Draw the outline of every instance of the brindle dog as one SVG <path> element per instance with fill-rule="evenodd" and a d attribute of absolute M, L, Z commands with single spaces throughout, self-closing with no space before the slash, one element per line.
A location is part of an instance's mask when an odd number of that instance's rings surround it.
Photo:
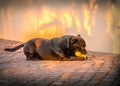
<path fill-rule="evenodd" d="M 50 40 L 41 38 L 35 38 L 30 40 L 23 44 L 17 46 L 13 48 L 5 48 L 6 52 L 7 51 L 13 52 L 22 47 L 24 47 L 23 50 L 26 57 L 26 60 L 61 60 L 65 58 L 69 58 L 68 54 L 64 52 L 68 50 L 70 46 L 69 47 L 70 43 L 69 42 L 71 41 L 69 41 L 71 38 L 71 36 L 70 36 L 66 38 L 63 37 L 59 38 L 54 38 Z"/>
<path fill-rule="evenodd" d="M 26 57 L 26 60 L 60 60 L 69 59 L 71 55 L 75 56 L 74 53 L 76 49 L 82 50 L 81 49 L 81 47 L 86 47 L 81 45 L 81 44 L 83 44 L 78 42 L 84 42 L 82 41 L 80 40 L 83 39 L 79 36 L 67 35 L 65 35 L 59 38 L 54 38 L 50 40 L 41 38 L 35 38 L 30 40 L 23 44 L 17 46 L 13 48 L 5 48 L 6 51 L 10 51 L 13 52 L 22 47 L 24 47 L 23 50 Z M 86 42 L 82 43 L 84 44 Z M 75 46 L 77 45 L 78 47 Z M 85 48 L 84 51 L 85 53 Z"/>

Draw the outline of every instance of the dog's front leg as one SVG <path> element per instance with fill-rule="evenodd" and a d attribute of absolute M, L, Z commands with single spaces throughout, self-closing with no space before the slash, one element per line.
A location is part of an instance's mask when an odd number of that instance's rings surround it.
<path fill-rule="evenodd" d="M 56 51 L 57 55 L 61 57 L 62 58 L 66 57 L 65 56 L 63 52 L 59 50 L 60 51 Z"/>
<path fill-rule="evenodd" d="M 60 49 L 56 49 L 55 52 L 59 57 L 63 59 L 64 57 L 65 59 L 65 56 L 64 51 L 63 51 Z"/>

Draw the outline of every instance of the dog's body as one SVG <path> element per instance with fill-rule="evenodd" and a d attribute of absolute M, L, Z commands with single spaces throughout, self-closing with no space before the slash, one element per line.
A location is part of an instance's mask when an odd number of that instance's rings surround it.
<path fill-rule="evenodd" d="M 22 47 L 25 47 L 23 48 L 24 54 L 25 54 L 27 58 L 25 59 L 30 60 L 61 60 L 67 58 L 69 58 L 69 54 L 68 56 L 67 51 L 69 47 L 69 38 L 72 36 L 70 36 L 65 39 L 64 37 L 58 38 L 54 38 L 50 40 L 47 39 L 37 38 L 32 39 L 25 43 L 17 46 L 13 48 L 7 48 L 4 50 L 13 52 Z"/>
<path fill-rule="evenodd" d="M 79 49 L 81 46 L 79 42 L 81 42 L 80 39 L 82 39 L 80 36 L 65 35 L 59 38 L 54 38 L 50 40 L 41 38 L 36 38 L 32 39 L 25 43 L 17 46 L 13 48 L 7 48 L 4 50 L 13 52 L 22 47 L 25 47 L 23 48 L 24 54 L 25 54 L 27 58 L 25 59 L 30 60 L 60 60 L 69 59 L 71 55 L 72 56 L 73 55 L 74 56 L 75 49 L 76 50 L 81 50 Z M 85 43 L 83 39 L 83 42 L 82 40 L 83 44 Z M 84 50 L 85 54 L 86 53 L 85 51 L 87 50 Z M 75 46 L 76 44 L 77 46 L 77 47 Z M 75 41 L 78 40 L 77 42 Z"/>
<path fill-rule="evenodd" d="M 66 57 L 66 53 L 65 55 L 64 50 L 66 50 L 68 48 L 66 44 L 65 46 L 64 43 L 61 38 L 54 38 L 50 40 L 38 38 L 34 38 L 36 39 L 33 39 L 27 42 L 24 46 L 24 52 L 27 57 L 28 57 L 27 60 L 35 59 L 39 59 L 43 60 L 41 59 L 48 60 L 61 60 L 65 58 Z"/>

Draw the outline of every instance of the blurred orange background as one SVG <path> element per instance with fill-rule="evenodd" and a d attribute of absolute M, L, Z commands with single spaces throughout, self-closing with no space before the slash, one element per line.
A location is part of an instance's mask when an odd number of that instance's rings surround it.
<path fill-rule="evenodd" d="M 103 52 L 119 54 L 120 52 L 120 5 L 119 7 L 120 1 L 118 0 L 18 0 L 0 0 L 0 38 L 5 39 L 15 40 L 24 42 L 32 38 L 38 37 L 47 38 L 49 39 L 54 37 L 58 37 L 67 34 L 74 34 L 72 35 L 80 34 L 86 41 L 88 50 Z"/>

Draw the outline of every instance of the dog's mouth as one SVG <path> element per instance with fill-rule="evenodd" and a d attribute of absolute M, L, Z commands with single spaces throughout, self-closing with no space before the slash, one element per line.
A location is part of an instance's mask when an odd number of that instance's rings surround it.
<path fill-rule="evenodd" d="M 86 55 L 87 53 L 87 51 L 86 50 L 82 51 L 84 50 L 75 50 L 74 52 L 78 51 L 82 53 L 80 54 Z"/>
<path fill-rule="evenodd" d="M 81 54 L 87 54 L 87 50 L 83 47 L 77 46 L 75 46 L 71 48 L 74 52 L 77 51 L 81 52 Z"/>
<path fill-rule="evenodd" d="M 81 54 L 87 54 L 87 50 L 86 49 L 79 52 L 81 52 Z"/>

